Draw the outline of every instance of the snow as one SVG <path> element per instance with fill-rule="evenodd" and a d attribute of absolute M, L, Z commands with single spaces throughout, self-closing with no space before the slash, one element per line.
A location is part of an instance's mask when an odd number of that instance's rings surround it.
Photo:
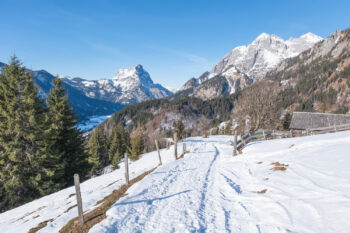
<path fill-rule="evenodd" d="M 100 116 L 93 116 L 87 120 L 86 120 L 82 122 L 77 125 L 77 128 L 83 131 L 89 131 L 91 130 L 111 116 L 112 115 L 104 115 Z"/>
<path fill-rule="evenodd" d="M 242 155 L 232 157 L 232 136 L 211 136 L 207 138 L 197 137 L 185 139 L 189 151 L 183 159 L 173 161 L 173 147 L 169 150 L 161 150 L 163 165 L 127 190 L 127 196 L 123 197 L 107 211 L 107 217 L 91 229 L 91 233 L 102 232 L 347 232 L 350 227 L 349 217 L 350 211 L 350 158 L 349 154 L 350 138 L 350 131 L 330 134 L 250 143 L 244 149 Z M 56 219 L 38 232 L 56 232 L 77 214 L 76 207 L 64 214 L 67 208 L 75 204 L 75 197 L 67 198 L 69 194 L 73 193 L 75 188 L 71 187 L 1 214 L 0 215 L 1 232 L 26 232 L 46 219 Z M 95 203 L 119 187 L 124 183 L 124 168 L 122 162 L 119 169 L 84 182 L 81 186 L 84 210 L 96 208 Z M 132 178 L 158 165 L 157 152 L 152 152 L 142 156 L 139 160 L 129 164 Z M 274 161 L 288 165 L 285 171 L 272 171 Z M 266 189 L 266 194 L 256 193 Z M 26 213 L 37 211 L 22 218 Z M 179 151 L 182 152 L 182 146 L 179 142 Z"/>
<path fill-rule="evenodd" d="M 217 63 L 209 74 L 209 78 L 212 78 L 220 74 L 226 77 L 232 76 L 232 73 L 223 73 L 230 67 L 236 67 L 241 72 L 245 74 L 254 81 L 263 78 L 267 72 L 274 68 L 282 61 L 287 58 L 293 57 L 310 48 L 318 41 L 322 40 L 322 38 L 312 33 L 308 33 L 298 38 L 291 38 L 285 41 L 279 36 L 272 34 L 262 33 L 250 44 L 246 46 L 240 46 L 233 49 L 230 53 L 226 55 Z"/>
<path fill-rule="evenodd" d="M 323 38 L 310 32 L 309 32 L 305 34 L 300 37 L 301 38 L 305 40 L 310 43 L 316 43 L 322 40 L 323 40 Z"/>
<path fill-rule="evenodd" d="M 190 147 L 191 153 L 181 160 L 166 164 L 140 182 L 129 189 L 127 196 L 118 201 L 107 213 L 107 218 L 90 230 L 91 233 L 102 232 L 133 232 L 244 232 L 347 232 L 350 226 L 348 219 L 350 211 L 350 175 L 348 150 L 350 142 L 350 132 L 344 133 L 252 143 L 245 149 L 243 155 L 232 158 L 232 148 L 227 141 L 231 137 L 220 136 L 207 139 L 193 138 L 186 140 Z M 287 171 L 272 171 L 271 162 L 278 162 L 288 164 Z M 254 192 L 267 189 L 266 194 L 259 194 Z"/>

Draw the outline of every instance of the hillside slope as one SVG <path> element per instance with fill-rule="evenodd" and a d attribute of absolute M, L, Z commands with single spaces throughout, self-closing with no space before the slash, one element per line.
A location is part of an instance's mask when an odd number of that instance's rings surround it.
<path fill-rule="evenodd" d="M 248 232 L 347 232 L 350 227 L 347 217 L 350 210 L 350 158 L 347 153 L 350 143 L 350 131 L 340 133 L 249 143 L 240 156 L 232 157 L 231 136 L 216 136 L 205 139 L 200 137 L 186 139 L 187 147 L 190 151 L 184 158 L 176 161 L 173 160 L 173 147 L 169 150 L 161 150 L 163 165 L 130 188 L 126 196 L 122 198 L 107 211 L 107 218 L 92 228 L 89 232 L 130 232 L 184 232 L 188 231 L 227 232 L 233 231 Z M 52 219 L 40 232 L 56 232 L 78 213 L 76 208 L 68 208 L 75 204 L 75 197 L 69 194 L 75 193 L 71 187 L 1 214 L 0 221 L 2 232 L 24 232 L 44 221 Z M 123 183 L 124 171 L 122 163 L 121 168 L 111 173 L 90 179 L 81 185 L 84 210 L 90 210 L 97 207 L 96 203 Z M 158 162 L 156 152 L 143 155 L 138 161 L 131 163 L 130 169 L 132 178 L 156 166 Z"/>
<path fill-rule="evenodd" d="M 347 153 L 350 142 L 350 132 L 334 134 L 252 143 L 245 148 L 242 156 L 232 157 L 232 148 L 229 144 L 229 137 L 192 138 L 185 140 L 190 146 L 191 153 L 182 160 L 170 163 L 162 167 L 128 190 L 128 195 L 117 202 L 107 213 L 107 218 L 90 230 L 91 233 L 104 232 L 133 232 L 141 231 L 146 232 L 262 232 L 347 232 L 350 226 L 347 217 L 350 211 L 350 198 L 348 194 L 350 190 L 350 159 Z"/>
<path fill-rule="evenodd" d="M 283 107 L 303 111 L 334 112 L 346 113 L 350 107 L 350 29 L 340 31 L 338 30 L 324 40 L 318 43 L 312 48 L 293 58 L 283 61 L 278 67 L 267 74 L 266 78 L 278 82 L 283 90 L 280 94 L 280 99 L 282 102 Z"/>

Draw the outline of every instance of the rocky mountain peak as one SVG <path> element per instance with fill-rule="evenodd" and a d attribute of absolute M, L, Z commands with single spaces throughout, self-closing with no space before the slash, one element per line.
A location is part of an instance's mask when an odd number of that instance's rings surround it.
<path fill-rule="evenodd" d="M 280 37 L 274 34 L 261 33 L 251 44 L 240 46 L 235 48 L 221 59 L 214 67 L 209 74 L 205 75 L 203 80 L 197 79 L 190 79 L 180 90 L 188 90 L 192 87 L 193 91 L 190 95 L 207 99 L 215 97 L 219 94 L 225 93 L 228 95 L 242 89 L 256 81 L 263 78 L 270 71 L 275 68 L 284 60 L 296 56 L 310 48 L 316 43 L 322 40 L 322 38 L 314 34 L 309 32 L 297 38 L 291 38 L 288 40 L 284 40 Z"/>
<path fill-rule="evenodd" d="M 146 70 L 144 70 L 143 66 L 139 64 L 136 65 L 131 67 L 127 69 L 119 69 L 117 73 L 112 79 L 112 80 L 116 82 L 120 85 L 125 86 L 142 85 L 149 86 L 153 84 L 153 82 L 149 74 Z"/>

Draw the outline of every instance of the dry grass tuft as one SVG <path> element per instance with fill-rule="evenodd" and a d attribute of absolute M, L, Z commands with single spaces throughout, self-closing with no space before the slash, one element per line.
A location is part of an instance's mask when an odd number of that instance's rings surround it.
<path fill-rule="evenodd" d="M 285 167 L 273 167 L 272 170 L 275 171 L 284 171 L 288 169 Z"/>
<path fill-rule="evenodd" d="M 107 185 L 106 187 L 108 187 L 112 185 L 121 180 L 122 179 L 119 179 Z"/>
<path fill-rule="evenodd" d="M 256 163 L 258 164 L 262 164 L 264 162 L 261 161 L 259 162 Z"/>
<path fill-rule="evenodd" d="M 283 164 L 278 162 L 274 162 L 270 164 L 275 166 L 272 168 L 271 169 L 271 170 L 276 171 L 286 171 L 288 166 L 288 164 Z"/>
<path fill-rule="evenodd" d="M 45 227 L 46 227 L 48 222 L 52 222 L 53 220 L 54 219 L 50 219 L 45 221 L 44 221 L 38 224 L 40 225 L 36 226 L 38 227 L 32 228 L 27 232 L 30 233 L 35 233 L 41 229 Z"/>
<path fill-rule="evenodd" d="M 70 211 L 70 210 L 77 206 L 77 204 L 76 204 L 72 206 L 71 206 L 66 210 L 63 212 L 66 213 Z"/>
<path fill-rule="evenodd" d="M 43 207 L 40 207 L 34 211 L 30 212 L 27 213 L 15 221 L 15 222 L 21 220 L 22 220 L 26 217 L 32 214 L 45 208 L 47 207 L 45 206 L 41 206 Z M 27 219 L 26 223 L 28 221 Z"/>
<path fill-rule="evenodd" d="M 73 196 L 77 195 L 74 193 L 70 194 L 67 198 L 67 200 Z"/>
<path fill-rule="evenodd" d="M 84 225 L 80 226 L 78 221 L 78 217 L 72 219 L 58 232 L 63 233 L 83 233 L 87 232 L 96 224 L 103 220 L 106 216 L 106 211 L 115 203 L 122 197 L 126 195 L 126 190 L 134 184 L 141 180 L 147 175 L 154 171 L 158 167 L 156 167 L 138 176 L 130 181 L 129 185 L 125 184 L 118 189 L 113 191 L 112 193 L 96 203 L 96 205 L 102 203 L 99 207 L 85 214 L 84 215 Z"/>
<path fill-rule="evenodd" d="M 292 144 L 288 147 L 291 148 L 296 145 L 294 144 Z"/>
<path fill-rule="evenodd" d="M 255 191 L 255 193 L 261 194 L 265 194 L 267 191 L 267 189 L 264 189 L 260 191 Z"/>

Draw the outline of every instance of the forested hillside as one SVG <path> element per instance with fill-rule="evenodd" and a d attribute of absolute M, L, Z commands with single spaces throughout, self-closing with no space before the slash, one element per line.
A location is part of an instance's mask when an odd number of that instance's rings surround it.
<path fill-rule="evenodd" d="M 238 94 L 227 97 L 223 97 L 205 101 L 194 97 L 182 97 L 174 100 L 166 99 L 153 100 L 128 106 L 122 110 L 114 114 L 107 120 L 99 126 L 103 128 L 105 132 L 109 135 L 118 124 L 122 123 L 131 134 L 131 137 L 135 135 L 137 130 L 141 127 L 143 135 L 145 136 L 145 142 L 147 150 L 151 149 L 155 139 L 166 137 L 171 137 L 178 121 L 181 121 L 185 129 L 184 136 L 200 135 L 205 131 L 213 127 L 215 127 L 221 122 L 230 119 L 232 113 L 234 100 Z"/>

